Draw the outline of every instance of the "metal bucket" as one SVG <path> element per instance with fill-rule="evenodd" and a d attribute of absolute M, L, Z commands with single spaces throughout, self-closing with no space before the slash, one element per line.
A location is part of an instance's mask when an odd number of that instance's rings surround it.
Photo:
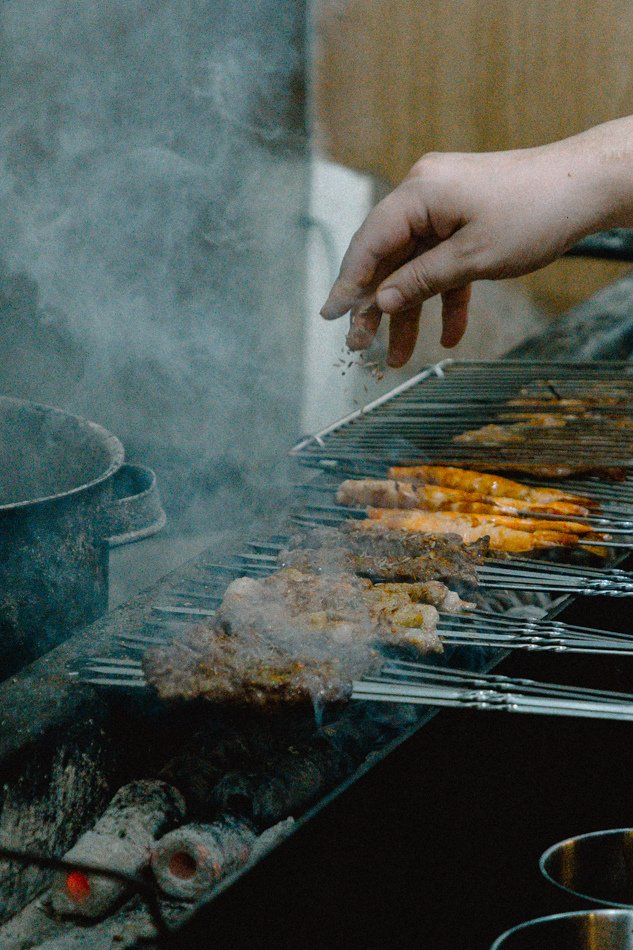
<path fill-rule="evenodd" d="M 633 908 L 633 827 L 594 832 L 567 839 L 552 846 L 540 857 L 540 868 L 545 878 L 568 893 L 589 902 L 614 907 Z"/>
<path fill-rule="evenodd" d="M 99 425 L 57 409 L 7 397 L 0 397 L 0 679 L 63 641 L 72 629 L 91 622 L 108 608 L 108 545 L 111 532 L 115 477 L 122 469 L 125 450 L 117 438 Z M 139 494 L 147 502 L 147 489 Z"/>
<path fill-rule="evenodd" d="M 633 913 L 621 910 L 601 910 L 597 911 L 581 911 L 538 918 L 519 925 L 505 932 L 493 944 L 489 950 L 633 950 Z"/>

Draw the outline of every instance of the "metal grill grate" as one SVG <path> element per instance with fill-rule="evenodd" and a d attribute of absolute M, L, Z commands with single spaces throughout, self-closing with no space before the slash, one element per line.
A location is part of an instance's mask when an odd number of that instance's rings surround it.
<path fill-rule="evenodd" d="M 420 373 L 406 383 L 297 444 L 291 452 L 305 462 L 370 462 L 373 474 L 383 473 L 387 464 L 421 461 L 476 465 L 477 459 L 488 464 L 493 450 L 496 462 L 534 463 L 534 443 L 515 440 L 504 442 L 485 440 L 465 443 L 453 441 L 467 431 L 493 424 L 513 425 L 521 413 L 574 416 L 574 411 L 564 401 L 586 399 L 588 386 L 598 386 L 605 400 L 611 399 L 614 405 L 590 406 L 587 414 L 567 419 L 564 427 L 538 427 L 538 461 L 542 464 L 579 464 L 627 468 L 633 466 L 633 425 L 627 425 L 633 404 L 633 365 L 623 361 L 580 363 L 518 361 L 464 362 L 445 360 Z M 543 407 L 507 405 L 514 399 L 542 399 Z"/>
<path fill-rule="evenodd" d="M 487 425 L 524 407 L 508 407 L 507 402 L 519 398 L 547 400 L 547 413 L 568 412 L 563 400 L 582 398 L 588 387 L 599 385 L 602 393 L 612 399 L 613 420 L 627 420 L 633 409 L 633 366 L 628 363 L 534 363 L 521 361 L 460 363 L 447 359 L 324 430 L 300 442 L 292 451 L 298 461 L 321 470 L 297 486 L 297 504 L 290 521 L 301 528 L 335 524 L 364 513 L 334 504 L 335 490 L 342 478 L 384 476 L 389 463 L 435 461 L 463 463 L 464 449 L 451 440 L 466 429 Z M 596 567 L 584 555 L 581 564 L 516 558 L 487 561 L 477 572 L 487 608 L 465 615 L 442 614 L 438 630 L 448 650 L 442 662 L 450 666 L 467 650 L 473 664 L 489 668 L 507 649 L 630 655 L 633 651 L 633 636 L 556 623 L 553 618 L 569 596 L 577 593 L 633 597 L 633 575 L 618 568 L 627 547 L 633 546 L 633 473 L 619 484 L 589 478 L 566 480 L 563 487 L 601 502 L 601 514 L 583 519 L 598 530 L 611 532 L 615 549 L 604 566 Z M 250 542 L 242 553 L 208 565 L 153 609 L 156 622 L 120 643 L 125 655 L 95 658 L 73 672 L 84 681 L 106 686 L 145 687 L 139 656 L 149 647 L 162 644 L 196 622 L 212 618 L 228 584 L 239 576 L 265 577 L 277 568 L 277 555 L 289 539 L 280 535 Z M 601 464 L 626 467 L 633 465 L 633 435 L 615 444 L 612 438 L 589 439 L 573 424 L 568 431 L 578 444 L 558 446 L 547 432 L 538 461 L 600 460 Z M 532 605 L 533 615 L 527 619 L 501 613 L 518 605 Z M 475 446 L 487 462 L 491 457 L 491 446 Z M 602 407 L 595 407 L 598 420 L 610 417 Z M 467 459 L 476 468 L 470 444 Z M 501 457 L 495 446 L 494 459 Z"/>

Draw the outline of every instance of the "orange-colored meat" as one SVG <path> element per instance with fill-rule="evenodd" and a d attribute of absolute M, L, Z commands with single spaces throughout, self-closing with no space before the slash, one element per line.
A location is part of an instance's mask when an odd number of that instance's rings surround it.
<path fill-rule="evenodd" d="M 524 438 L 518 425 L 510 425 L 506 426 L 495 423 L 491 423 L 476 429 L 466 431 L 453 437 L 452 441 L 458 443 L 491 443 L 495 445 L 513 442 L 523 442 Z"/>
<path fill-rule="evenodd" d="M 513 475 L 519 475 L 542 479 L 552 479 L 588 477 L 597 477 L 604 480 L 615 481 L 623 481 L 629 476 L 629 469 L 625 467 L 607 466 L 599 464 L 569 462 L 570 464 L 552 463 L 505 462 L 498 460 L 488 464 L 479 459 L 472 464 L 477 464 L 479 471 L 498 473 L 503 472 Z M 599 508 L 598 504 L 594 502 L 592 507 Z M 585 499 L 586 504 L 591 499 Z"/>
<path fill-rule="evenodd" d="M 553 531 L 535 531 L 531 532 L 514 529 L 483 520 L 478 524 L 473 524 L 471 517 L 466 515 L 459 518 L 447 518 L 445 513 L 428 513 L 387 509 L 368 509 L 369 520 L 358 523 L 360 529 L 371 530 L 371 526 L 377 521 L 389 528 L 443 534 L 459 535 L 465 543 L 472 542 L 486 536 L 490 539 L 490 547 L 492 551 L 512 553 L 526 553 L 538 549 L 576 545 L 578 540 L 576 535 Z"/>
<path fill-rule="evenodd" d="M 488 495 L 462 489 L 389 479 L 349 479 L 340 484 L 336 497 L 338 504 L 352 506 L 369 506 L 388 508 L 417 509 L 431 511 L 448 511 L 516 515 L 520 513 L 551 514 L 565 516 L 587 516 L 590 510 L 583 505 L 562 501 L 551 501 L 546 503 Z"/>
<path fill-rule="evenodd" d="M 489 524 L 526 532 L 543 531 L 577 535 L 584 535 L 599 540 L 604 539 L 589 526 L 578 522 L 514 517 L 498 514 L 485 514 L 444 511 L 442 512 L 422 513 L 421 517 L 429 519 L 437 518 L 439 523 L 447 524 L 463 522 L 473 527 L 483 524 Z M 382 510 L 369 508 L 368 512 Z"/>
<path fill-rule="evenodd" d="M 568 421 L 574 421 L 576 417 L 570 414 L 552 413 L 503 413 L 498 416 L 499 419 L 513 419 L 517 420 L 517 427 L 525 425 L 540 428 L 564 428 Z M 460 436 L 456 436 L 456 441 L 460 439 Z"/>
<path fill-rule="evenodd" d="M 422 465 L 398 466 L 389 469 L 390 478 L 414 481 L 475 492 L 488 496 L 519 499 L 546 505 L 553 501 L 561 501 L 579 505 L 585 508 L 595 510 L 600 506 L 592 499 L 571 494 L 558 489 L 528 486 L 516 481 L 492 474 L 447 466 Z"/>

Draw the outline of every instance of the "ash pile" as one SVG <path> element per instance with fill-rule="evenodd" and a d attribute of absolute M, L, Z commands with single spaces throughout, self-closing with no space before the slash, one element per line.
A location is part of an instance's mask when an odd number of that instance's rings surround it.
<path fill-rule="evenodd" d="M 314 805 L 403 728 L 412 711 L 402 710 L 398 723 L 391 714 L 383 720 L 359 706 L 347 708 L 329 723 L 316 726 L 312 712 L 263 718 L 243 711 L 236 714 L 231 727 L 226 719 L 187 736 L 155 777 L 132 780 L 118 790 L 98 820 L 59 861 L 49 888 L 0 929 L 0 944 L 16 950 L 131 947 L 153 945 L 154 939 L 183 923 L 201 901 L 207 899 L 233 876 L 246 871 L 293 832 Z"/>

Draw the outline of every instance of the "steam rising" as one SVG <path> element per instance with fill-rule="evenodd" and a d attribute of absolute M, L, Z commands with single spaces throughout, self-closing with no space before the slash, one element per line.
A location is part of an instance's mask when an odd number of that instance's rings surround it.
<path fill-rule="evenodd" d="M 9 0 L 3 6 L 0 168 L 0 315 L 6 359 L 0 375 L 0 391 L 58 405 L 99 420 L 123 439 L 129 458 L 156 466 L 171 510 L 191 506 L 214 524 L 233 520 L 243 504 L 262 505 L 273 478 L 272 466 L 298 433 L 301 356 L 301 219 L 306 191 L 302 100 L 303 16 L 300 3 L 266 0 L 245 4 L 208 0 L 89 0 L 69 6 L 59 0 Z"/>

